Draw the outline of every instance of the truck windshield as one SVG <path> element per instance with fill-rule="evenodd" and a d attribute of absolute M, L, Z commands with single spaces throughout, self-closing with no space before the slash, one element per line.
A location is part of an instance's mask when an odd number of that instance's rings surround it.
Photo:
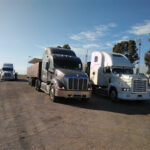
<path fill-rule="evenodd" d="M 81 61 L 74 61 L 76 60 L 72 61 L 65 59 L 66 60 L 60 59 L 54 59 L 54 67 L 57 68 L 69 69 L 76 70 L 82 70 L 82 66 Z"/>
<path fill-rule="evenodd" d="M 3 71 L 13 71 L 13 68 L 2 68 Z"/>
<path fill-rule="evenodd" d="M 52 50 L 52 54 L 59 54 L 60 55 L 61 54 L 71 56 L 76 56 L 76 55 L 72 50 L 68 50 L 58 49 L 52 49 L 51 52 Z"/>
<path fill-rule="evenodd" d="M 127 68 L 113 68 L 112 71 L 112 73 L 117 74 L 133 74 L 133 69 Z"/>

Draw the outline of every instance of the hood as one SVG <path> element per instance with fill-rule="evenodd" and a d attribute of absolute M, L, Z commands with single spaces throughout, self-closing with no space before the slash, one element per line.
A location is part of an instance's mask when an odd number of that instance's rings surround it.
<path fill-rule="evenodd" d="M 82 77 L 80 76 L 84 77 L 88 77 L 87 76 L 84 71 L 80 70 L 76 70 L 62 69 L 57 69 L 55 70 L 55 74 L 57 74 L 59 76 L 73 76 Z"/>
<path fill-rule="evenodd" d="M 147 77 L 143 75 L 139 75 L 133 74 L 129 75 L 128 73 L 128 75 L 122 74 L 123 75 L 119 74 L 121 75 L 117 74 L 112 76 L 112 81 L 115 83 L 120 83 L 118 84 L 122 87 L 131 87 L 132 83 L 132 82 L 134 79 L 138 79 L 142 80 L 145 79 L 143 80 L 147 79 Z"/>
<path fill-rule="evenodd" d="M 148 78 L 144 75 L 140 75 L 133 74 L 129 75 L 121 75 L 121 78 L 128 79 L 146 79 Z"/>

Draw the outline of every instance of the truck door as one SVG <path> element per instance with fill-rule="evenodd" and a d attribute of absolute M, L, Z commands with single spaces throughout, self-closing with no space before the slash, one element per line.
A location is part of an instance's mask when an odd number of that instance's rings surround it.
<path fill-rule="evenodd" d="M 42 65 L 42 80 L 43 82 L 47 82 L 48 72 L 48 66 L 49 68 L 48 64 L 49 66 L 48 59 L 48 53 L 49 52 L 45 51 L 43 56 Z"/>
<path fill-rule="evenodd" d="M 98 66 L 99 68 L 98 61 L 98 56 L 95 56 L 93 57 L 91 62 L 92 62 L 91 66 L 90 70 L 91 68 L 90 73 L 90 79 L 96 86 L 98 83 Z"/>
<path fill-rule="evenodd" d="M 48 62 L 48 67 L 49 65 L 47 77 L 47 81 L 50 81 L 50 83 L 53 78 L 54 74 L 54 65 L 52 57 L 51 56 Z"/>
<path fill-rule="evenodd" d="M 105 86 L 108 86 L 110 82 L 110 80 L 111 72 L 110 67 L 104 67 L 104 74 L 103 78 Z"/>

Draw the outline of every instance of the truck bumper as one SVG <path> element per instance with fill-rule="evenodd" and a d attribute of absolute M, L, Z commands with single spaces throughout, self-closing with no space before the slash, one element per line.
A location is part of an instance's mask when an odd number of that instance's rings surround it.
<path fill-rule="evenodd" d="M 56 89 L 55 94 L 55 96 L 67 98 L 90 98 L 91 96 L 91 91 L 74 91 L 60 90 Z"/>
<path fill-rule="evenodd" d="M 118 98 L 122 100 L 150 100 L 150 92 L 148 91 L 147 93 L 141 94 L 135 94 L 128 92 L 126 92 L 118 93 Z"/>
<path fill-rule="evenodd" d="M 1 77 L 1 80 L 14 80 L 14 77 Z"/>

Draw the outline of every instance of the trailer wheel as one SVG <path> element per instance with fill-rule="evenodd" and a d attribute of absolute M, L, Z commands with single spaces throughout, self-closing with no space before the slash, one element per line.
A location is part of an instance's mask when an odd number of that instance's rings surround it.
<path fill-rule="evenodd" d="M 116 101 L 117 102 L 118 101 L 117 96 L 117 91 L 114 89 L 113 88 L 110 92 L 110 97 L 112 101 Z"/>
<path fill-rule="evenodd" d="M 41 85 L 40 79 L 39 81 L 38 78 L 35 82 L 35 89 L 38 91 L 40 91 Z"/>
<path fill-rule="evenodd" d="M 56 102 L 57 101 L 57 97 L 55 95 L 55 88 L 53 84 L 50 89 L 50 98 L 52 102 Z"/>

